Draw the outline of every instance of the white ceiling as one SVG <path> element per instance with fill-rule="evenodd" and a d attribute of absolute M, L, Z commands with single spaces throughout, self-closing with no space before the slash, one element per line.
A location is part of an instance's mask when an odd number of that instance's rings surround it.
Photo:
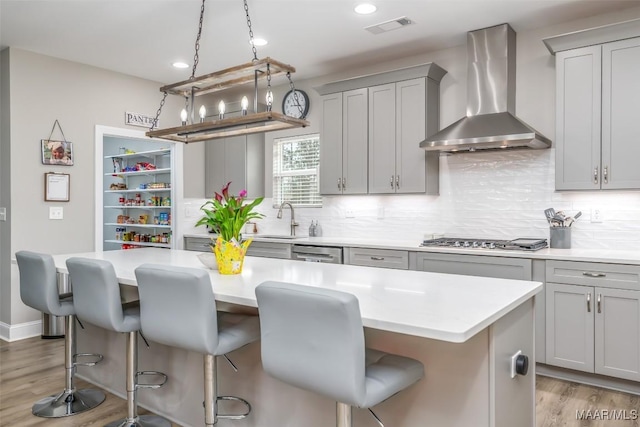
<path fill-rule="evenodd" d="M 371 0 L 378 8 L 376 13 L 366 16 L 355 15 L 352 8 L 361 1 L 347 0 L 248 0 L 254 35 L 270 40 L 267 46 L 258 48 L 258 58 L 268 56 L 297 67 L 296 79 L 316 77 L 380 61 L 389 60 L 464 44 L 466 32 L 507 22 L 518 32 L 640 5 L 639 0 L 413 0 Z M 0 49 L 9 46 L 95 66 L 165 83 L 171 83 L 187 79 L 191 74 L 191 69 L 176 70 L 170 64 L 179 59 L 192 64 L 201 0 L 0 0 Z M 248 32 L 242 0 L 207 0 L 197 75 L 248 62 L 253 58 L 248 39 Z M 364 27 L 403 16 L 410 18 L 415 24 L 377 36 L 365 31 Z"/>

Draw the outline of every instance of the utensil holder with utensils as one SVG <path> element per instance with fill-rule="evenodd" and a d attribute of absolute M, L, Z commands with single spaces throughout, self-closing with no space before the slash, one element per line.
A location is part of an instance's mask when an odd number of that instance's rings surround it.
<path fill-rule="evenodd" d="M 567 249 L 571 249 L 571 227 L 550 227 L 550 248 Z"/>

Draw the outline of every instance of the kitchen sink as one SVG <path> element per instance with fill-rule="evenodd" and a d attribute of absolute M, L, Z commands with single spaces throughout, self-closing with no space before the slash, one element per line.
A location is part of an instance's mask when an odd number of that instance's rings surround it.
<path fill-rule="evenodd" d="M 276 239 L 291 240 L 301 238 L 302 236 L 281 235 L 257 234 L 259 235 L 255 235 L 256 238 L 263 238 Z"/>

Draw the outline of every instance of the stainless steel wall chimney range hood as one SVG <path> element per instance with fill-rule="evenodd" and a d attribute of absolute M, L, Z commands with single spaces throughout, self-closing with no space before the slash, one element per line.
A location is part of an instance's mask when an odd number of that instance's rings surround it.
<path fill-rule="evenodd" d="M 420 147 L 428 151 L 457 152 L 467 152 L 484 149 L 525 148 L 542 149 L 551 146 L 551 141 L 515 116 L 516 33 L 507 23 L 496 26 L 467 33 L 467 52 L 468 56 L 467 77 L 467 116 L 461 119 L 421 142 Z"/>

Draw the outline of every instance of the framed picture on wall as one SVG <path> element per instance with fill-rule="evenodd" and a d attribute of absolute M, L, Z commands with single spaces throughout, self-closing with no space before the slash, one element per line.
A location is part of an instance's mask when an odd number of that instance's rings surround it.
<path fill-rule="evenodd" d="M 44 174 L 45 178 L 44 197 L 44 201 L 51 201 L 68 202 L 70 199 L 70 174 L 49 172 Z"/>
<path fill-rule="evenodd" d="M 73 142 L 44 139 L 41 140 L 42 160 L 42 164 L 69 166 L 73 165 Z"/>

